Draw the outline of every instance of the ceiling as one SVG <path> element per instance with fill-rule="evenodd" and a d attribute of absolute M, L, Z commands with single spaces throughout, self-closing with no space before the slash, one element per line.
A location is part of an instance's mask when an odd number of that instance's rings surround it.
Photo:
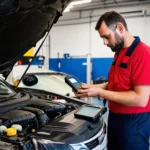
<path fill-rule="evenodd" d="M 143 4 L 150 4 L 150 0 L 92 0 L 92 2 L 82 4 L 78 5 L 74 5 L 73 9 L 72 7 L 70 11 L 79 11 L 90 10 L 102 8 L 118 7 L 125 6 L 135 6 Z M 80 1 L 78 0 L 73 0 L 76 1 Z"/>

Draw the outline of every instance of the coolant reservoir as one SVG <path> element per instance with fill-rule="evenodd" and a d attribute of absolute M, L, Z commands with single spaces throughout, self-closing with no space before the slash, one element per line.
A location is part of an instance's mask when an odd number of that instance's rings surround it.
<path fill-rule="evenodd" d="M 17 132 L 16 128 L 7 128 L 6 131 L 6 135 L 9 136 L 14 136 L 18 133 Z"/>
<path fill-rule="evenodd" d="M 10 127 L 12 128 L 16 128 L 17 131 L 21 132 L 23 129 L 21 125 L 17 124 L 14 124 Z"/>

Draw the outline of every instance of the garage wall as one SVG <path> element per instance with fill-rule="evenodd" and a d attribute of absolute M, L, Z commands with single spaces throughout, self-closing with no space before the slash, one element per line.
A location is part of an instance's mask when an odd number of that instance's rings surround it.
<path fill-rule="evenodd" d="M 101 14 L 106 11 L 111 10 L 115 10 L 119 12 L 123 13 L 123 15 L 126 19 L 128 26 L 130 32 L 135 36 L 140 36 L 141 40 L 150 45 L 150 19 L 149 15 L 150 9 L 150 5 L 143 5 L 143 6 L 115 8 L 109 9 L 94 10 L 90 11 L 81 12 L 65 13 L 63 17 L 61 17 L 57 24 L 53 27 L 50 33 L 50 38 L 49 65 L 49 69 L 61 71 L 71 74 L 76 75 L 82 82 L 86 82 L 86 55 L 89 54 L 91 55 L 92 69 L 91 73 L 92 75 L 92 80 L 96 80 L 99 76 L 103 76 L 107 78 L 107 76 L 112 60 L 114 54 L 109 48 L 103 45 L 103 42 L 98 33 L 95 29 L 96 22 Z M 64 54 L 68 53 L 72 57 L 64 58 Z"/>
<path fill-rule="evenodd" d="M 92 75 L 92 79 L 96 79 L 99 76 L 106 76 L 107 78 L 107 73 L 110 65 L 112 61 L 113 54 L 110 49 L 104 46 L 103 47 L 103 43 L 98 34 L 99 33 L 95 31 L 95 23 L 91 23 L 91 28 L 89 24 L 79 24 L 75 25 L 59 26 L 53 28 L 50 34 L 51 36 L 51 48 L 50 65 L 50 69 L 65 72 L 77 76 L 82 82 L 86 82 L 86 65 L 82 65 L 87 62 L 86 61 L 86 56 L 89 52 L 92 56 L 92 66 L 93 70 Z M 68 54 L 72 57 L 68 59 L 63 58 L 65 53 L 70 53 Z"/>

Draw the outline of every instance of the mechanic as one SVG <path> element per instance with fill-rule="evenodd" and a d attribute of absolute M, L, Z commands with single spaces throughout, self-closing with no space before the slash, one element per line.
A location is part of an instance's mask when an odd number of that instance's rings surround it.
<path fill-rule="evenodd" d="M 150 126 L 150 114 L 149 116 L 150 108 L 150 47 L 145 44 L 141 41 L 139 37 L 134 37 L 129 33 L 125 19 L 118 13 L 114 11 L 110 11 L 103 14 L 99 19 L 97 23 L 95 28 L 98 32 L 103 41 L 106 46 L 110 47 L 113 52 L 115 52 L 114 59 L 108 75 L 108 82 L 96 85 L 91 85 L 83 84 L 81 89 L 76 94 L 76 96 L 81 97 L 100 97 L 108 100 L 109 111 L 108 122 L 108 150 L 149 150 Z"/>

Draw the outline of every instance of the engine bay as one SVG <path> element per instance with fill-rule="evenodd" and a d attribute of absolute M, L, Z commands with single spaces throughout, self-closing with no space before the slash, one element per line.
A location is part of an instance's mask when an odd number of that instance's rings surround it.
<path fill-rule="evenodd" d="M 4 146 L 5 148 L 12 149 L 19 149 L 19 150 L 23 149 L 30 150 L 35 148 L 35 144 L 33 144 L 33 139 L 39 140 L 43 139 L 51 141 L 60 141 L 64 143 L 75 143 L 83 141 L 88 139 L 98 132 L 102 128 L 103 122 L 102 117 L 95 123 L 90 122 L 86 120 L 82 119 L 75 118 L 74 112 L 85 103 L 81 101 L 76 99 L 75 99 L 51 93 L 38 90 L 25 89 L 21 89 L 15 97 L 5 99 L 5 102 L 1 103 L 0 116 L 0 147 Z M 92 135 L 91 133 L 92 130 Z"/>

